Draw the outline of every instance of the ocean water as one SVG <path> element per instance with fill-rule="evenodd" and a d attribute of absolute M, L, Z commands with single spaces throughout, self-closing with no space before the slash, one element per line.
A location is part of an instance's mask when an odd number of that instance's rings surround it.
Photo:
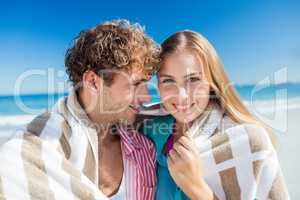
<path fill-rule="evenodd" d="M 32 95 L 10 96 L 0 96 L 0 137 L 7 134 L 26 124 L 38 114 L 43 112 L 47 109 L 50 109 L 60 97 L 68 95 L 66 94 L 36 94 Z M 293 83 L 287 83 L 283 84 L 275 85 L 257 89 L 257 87 L 253 85 L 235 86 L 243 102 L 248 106 L 250 110 L 255 110 L 264 113 L 272 113 L 275 109 L 277 111 L 296 108 L 300 108 L 300 83 L 297 84 Z M 154 88 L 150 88 L 150 93 L 152 97 L 152 102 L 158 102 L 160 101 L 157 89 Z"/>

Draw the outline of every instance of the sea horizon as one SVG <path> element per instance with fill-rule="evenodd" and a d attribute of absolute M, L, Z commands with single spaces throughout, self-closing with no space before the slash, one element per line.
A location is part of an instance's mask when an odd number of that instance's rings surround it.
<path fill-rule="evenodd" d="M 286 112 L 290 109 L 300 109 L 300 83 L 281 83 L 283 84 L 271 85 L 256 91 L 255 90 L 256 85 L 239 85 L 235 86 L 236 89 L 243 102 L 251 112 L 256 113 L 256 115 L 274 115 L 274 113 Z M 35 116 L 52 108 L 59 98 L 69 95 L 67 91 L 63 93 L 56 93 L 24 94 L 16 96 L 12 95 L 6 96 L 0 96 L 0 134 L 8 131 L 10 132 L 24 125 L 33 119 Z M 160 102 L 159 95 L 156 88 L 149 88 L 149 92 L 152 98 L 151 104 Z"/>

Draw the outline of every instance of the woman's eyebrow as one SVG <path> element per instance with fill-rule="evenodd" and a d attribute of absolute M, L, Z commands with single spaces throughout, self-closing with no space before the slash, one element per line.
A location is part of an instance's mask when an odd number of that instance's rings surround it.
<path fill-rule="evenodd" d="M 197 74 L 197 76 L 203 74 L 200 72 L 194 72 L 196 73 L 191 73 L 187 75 L 184 76 L 184 78 L 187 78 L 192 76 L 196 76 Z"/>

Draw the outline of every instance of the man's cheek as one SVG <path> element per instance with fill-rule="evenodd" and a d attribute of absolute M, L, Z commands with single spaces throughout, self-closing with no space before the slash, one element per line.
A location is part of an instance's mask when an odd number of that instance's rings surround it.
<path fill-rule="evenodd" d="M 123 100 L 127 102 L 127 104 L 131 104 L 134 100 L 135 96 L 133 93 L 129 93 L 125 94 L 122 98 Z"/>
<path fill-rule="evenodd" d="M 123 96 L 125 97 L 122 97 L 119 99 L 119 103 L 118 103 L 121 110 L 123 111 L 127 109 L 128 109 L 128 108 L 132 101 L 130 100 L 132 99 L 127 96 Z"/>

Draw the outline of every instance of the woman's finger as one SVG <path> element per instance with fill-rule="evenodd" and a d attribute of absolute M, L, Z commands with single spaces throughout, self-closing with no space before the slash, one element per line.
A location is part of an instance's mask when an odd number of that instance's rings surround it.
<path fill-rule="evenodd" d="M 167 159 L 167 164 L 169 169 L 173 167 L 174 163 L 174 162 L 170 156 L 168 156 Z"/>
<path fill-rule="evenodd" d="M 193 140 L 187 137 L 183 136 L 180 138 L 179 138 L 177 142 L 185 147 L 188 151 L 193 153 L 197 155 L 198 155 L 198 151 L 196 146 L 194 144 Z"/>
<path fill-rule="evenodd" d="M 171 150 L 170 151 L 168 157 L 170 157 L 173 162 L 176 163 L 176 161 L 180 159 L 180 155 L 175 151 L 177 150 L 174 150 L 174 148 Z"/>
<path fill-rule="evenodd" d="M 179 143 L 183 146 L 188 150 L 191 150 L 192 146 L 192 142 L 191 139 L 185 136 L 181 136 L 177 141 Z"/>
<path fill-rule="evenodd" d="M 180 143 L 175 143 L 173 147 L 173 148 L 178 154 L 181 159 L 184 159 L 189 152 L 190 151 L 186 148 Z"/>

